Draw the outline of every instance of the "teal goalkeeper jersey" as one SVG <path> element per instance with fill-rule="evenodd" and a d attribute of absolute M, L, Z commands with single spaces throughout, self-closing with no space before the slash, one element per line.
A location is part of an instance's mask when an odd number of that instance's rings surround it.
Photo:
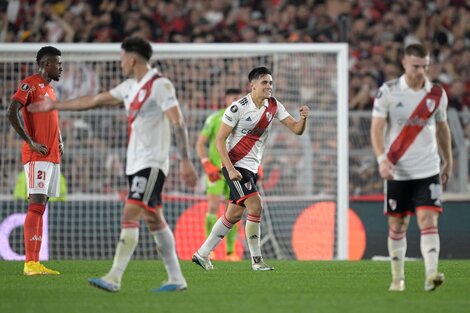
<path fill-rule="evenodd" d="M 203 127 L 200 133 L 209 139 L 209 144 L 208 157 L 211 162 L 215 165 L 220 168 L 222 164 L 221 159 L 215 145 L 215 139 L 218 131 L 222 122 L 222 117 L 225 111 L 225 108 L 212 114 L 206 119 Z"/>

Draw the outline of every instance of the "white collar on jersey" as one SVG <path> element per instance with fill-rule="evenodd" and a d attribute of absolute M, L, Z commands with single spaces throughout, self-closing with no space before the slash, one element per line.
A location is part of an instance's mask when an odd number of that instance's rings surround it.
<path fill-rule="evenodd" d="M 251 95 L 251 93 L 248 94 L 248 95 L 251 105 L 256 108 L 256 106 Z M 263 102 L 263 106 L 267 108 L 269 106 L 269 102 L 268 99 L 265 99 Z"/>
<path fill-rule="evenodd" d="M 406 82 L 404 73 L 399 79 L 399 81 L 401 89 L 405 90 L 407 89 L 411 89 Z M 424 89 L 426 92 L 430 92 L 432 88 L 432 84 L 426 76 L 425 80 Z"/>

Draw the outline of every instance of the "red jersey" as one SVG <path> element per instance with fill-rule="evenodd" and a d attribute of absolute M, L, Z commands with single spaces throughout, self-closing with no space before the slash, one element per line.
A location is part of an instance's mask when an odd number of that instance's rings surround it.
<path fill-rule="evenodd" d="M 19 102 L 23 105 L 22 111 L 26 133 L 36 142 L 48 146 L 48 154 L 45 156 L 31 150 L 28 144 L 23 143 L 22 152 L 22 158 L 23 164 L 33 161 L 46 161 L 56 163 L 60 163 L 59 141 L 59 124 L 58 111 L 54 110 L 47 112 L 30 112 L 25 109 L 31 103 L 37 102 L 47 97 L 53 100 L 57 100 L 53 88 L 38 74 L 25 78 L 16 92 L 11 98 Z"/>

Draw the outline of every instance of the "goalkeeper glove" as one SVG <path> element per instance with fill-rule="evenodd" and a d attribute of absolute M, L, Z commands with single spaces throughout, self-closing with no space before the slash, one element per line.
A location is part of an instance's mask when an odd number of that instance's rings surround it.
<path fill-rule="evenodd" d="M 220 173 L 220 169 L 211 162 L 210 161 L 210 160 L 206 158 L 202 160 L 202 164 L 205 172 L 210 182 L 214 182 L 220 179 L 221 177 Z"/>

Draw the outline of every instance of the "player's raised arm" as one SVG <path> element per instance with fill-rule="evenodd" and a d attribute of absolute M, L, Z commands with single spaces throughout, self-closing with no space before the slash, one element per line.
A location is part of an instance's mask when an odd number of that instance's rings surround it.
<path fill-rule="evenodd" d="M 181 111 L 178 105 L 171 108 L 165 111 L 165 114 L 173 127 L 174 132 L 177 146 L 180 153 L 181 159 L 180 166 L 180 170 L 183 180 L 185 184 L 191 187 L 195 187 L 197 180 L 197 175 L 193 165 L 190 159 L 187 128 Z"/>
<path fill-rule="evenodd" d="M 309 107 L 305 105 L 302 105 L 299 110 L 300 114 L 300 118 L 297 122 L 292 116 L 289 116 L 281 121 L 281 123 L 291 130 L 294 133 L 298 135 L 302 135 L 305 130 L 309 113 Z"/>
<path fill-rule="evenodd" d="M 40 102 L 34 103 L 28 106 L 28 110 L 32 112 L 41 112 L 53 110 L 70 111 L 77 111 L 86 110 L 94 108 L 101 106 L 110 105 L 118 105 L 122 103 L 122 101 L 112 96 L 110 92 L 103 92 L 93 96 L 83 96 L 75 98 L 70 100 L 62 101 L 52 101 L 46 98 L 45 100 Z"/>

